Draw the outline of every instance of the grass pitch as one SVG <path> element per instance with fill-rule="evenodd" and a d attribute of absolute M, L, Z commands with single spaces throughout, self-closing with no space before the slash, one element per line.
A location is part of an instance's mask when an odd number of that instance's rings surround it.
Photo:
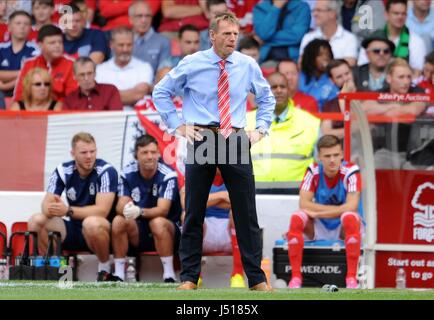
<path fill-rule="evenodd" d="M 358 290 L 341 289 L 337 292 L 332 293 L 324 292 L 320 289 L 308 288 L 295 290 L 279 289 L 272 293 L 262 292 L 252 292 L 246 289 L 217 288 L 212 289 L 202 288 L 195 291 L 179 291 L 175 289 L 178 284 L 150 283 L 107 283 L 85 282 L 74 282 L 72 288 L 61 288 L 57 282 L 39 281 L 0 281 L 0 300 L 434 300 L 434 290 L 411 289 L 403 290 L 388 289 Z"/>

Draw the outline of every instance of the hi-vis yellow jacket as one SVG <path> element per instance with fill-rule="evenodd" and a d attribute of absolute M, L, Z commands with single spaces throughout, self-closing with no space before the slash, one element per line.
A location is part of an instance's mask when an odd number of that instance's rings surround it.
<path fill-rule="evenodd" d="M 320 119 L 301 109 L 296 108 L 291 98 L 288 103 L 288 111 L 285 120 L 278 123 L 273 121 L 269 131 L 269 135 L 265 137 L 259 142 L 252 146 L 251 151 L 256 184 L 256 188 L 282 188 L 293 187 L 295 182 L 302 181 L 306 170 L 309 165 L 313 160 L 313 154 L 316 142 L 318 138 L 320 127 Z M 256 111 L 248 112 L 247 119 L 247 129 L 252 131 L 255 127 Z"/>

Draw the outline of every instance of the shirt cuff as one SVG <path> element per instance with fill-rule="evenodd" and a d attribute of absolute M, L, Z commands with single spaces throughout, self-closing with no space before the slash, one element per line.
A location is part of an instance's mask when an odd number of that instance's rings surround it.
<path fill-rule="evenodd" d="M 160 114 L 162 119 L 166 124 L 168 128 L 167 131 L 170 134 L 174 134 L 177 128 L 183 124 L 182 120 L 180 119 L 177 113 L 177 111 L 174 111 L 172 112 Z"/>
<path fill-rule="evenodd" d="M 256 130 L 258 128 L 262 128 L 266 130 L 268 132 L 270 125 L 268 125 L 266 121 L 261 120 L 257 120 L 256 123 L 256 128 L 255 126 Z"/>

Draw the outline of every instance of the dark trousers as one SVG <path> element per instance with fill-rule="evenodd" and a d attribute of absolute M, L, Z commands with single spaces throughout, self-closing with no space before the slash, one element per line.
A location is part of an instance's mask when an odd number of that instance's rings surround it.
<path fill-rule="evenodd" d="M 229 194 L 240 252 L 244 268 L 250 287 L 265 281 L 265 276 L 260 267 L 262 255 L 262 242 L 257 217 L 255 199 L 255 187 L 252 164 L 250 154 L 250 144 L 244 130 L 234 133 L 226 140 L 219 134 L 209 131 L 203 141 L 195 141 L 193 146 L 189 144 L 186 168 L 186 179 L 185 183 L 186 193 L 185 203 L 186 209 L 186 214 L 182 232 L 180 248 L 181 270 L 181 281 L 189 281 L 197 283 L 200 272 L 203 236 L 203 225 L 210 188 L 214 179 L 217 167 L 219 168 Z M 202 156 L 206 156 L 207 160 L 205 164 Z M 233 158 L 236 153 L 235 163 Z"/>

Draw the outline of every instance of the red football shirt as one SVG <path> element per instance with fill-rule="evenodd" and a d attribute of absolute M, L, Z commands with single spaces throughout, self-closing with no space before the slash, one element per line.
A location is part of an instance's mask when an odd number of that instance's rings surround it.
<path fill-rule="evenodd" d="M 313 113 L 319 112 L 318 108 L 318 104 L 316 100 L 311 96 L 303 93 L 299 91 L 297 91 L 293 98 L 295 106 L 308 112 Z"/>
<path fill-rule="evenodd" d="M 27 59 L 24 64 L 19 74 L 14 93 L 14 101 L 18 101 L 22 99 L 22 92 L 23 88 L 22 84 L 25 76 L 32 68 L 39 67 L 48 70 L 52 78 L 52 89 L 56 100 L 63 101 L 66 96 L 78 88 L 77 83 L 73 76 L 73 60 L 65 55 L 57 59 L 50 64 L 45 59 L 42 55 L 36 57 Z"/>

